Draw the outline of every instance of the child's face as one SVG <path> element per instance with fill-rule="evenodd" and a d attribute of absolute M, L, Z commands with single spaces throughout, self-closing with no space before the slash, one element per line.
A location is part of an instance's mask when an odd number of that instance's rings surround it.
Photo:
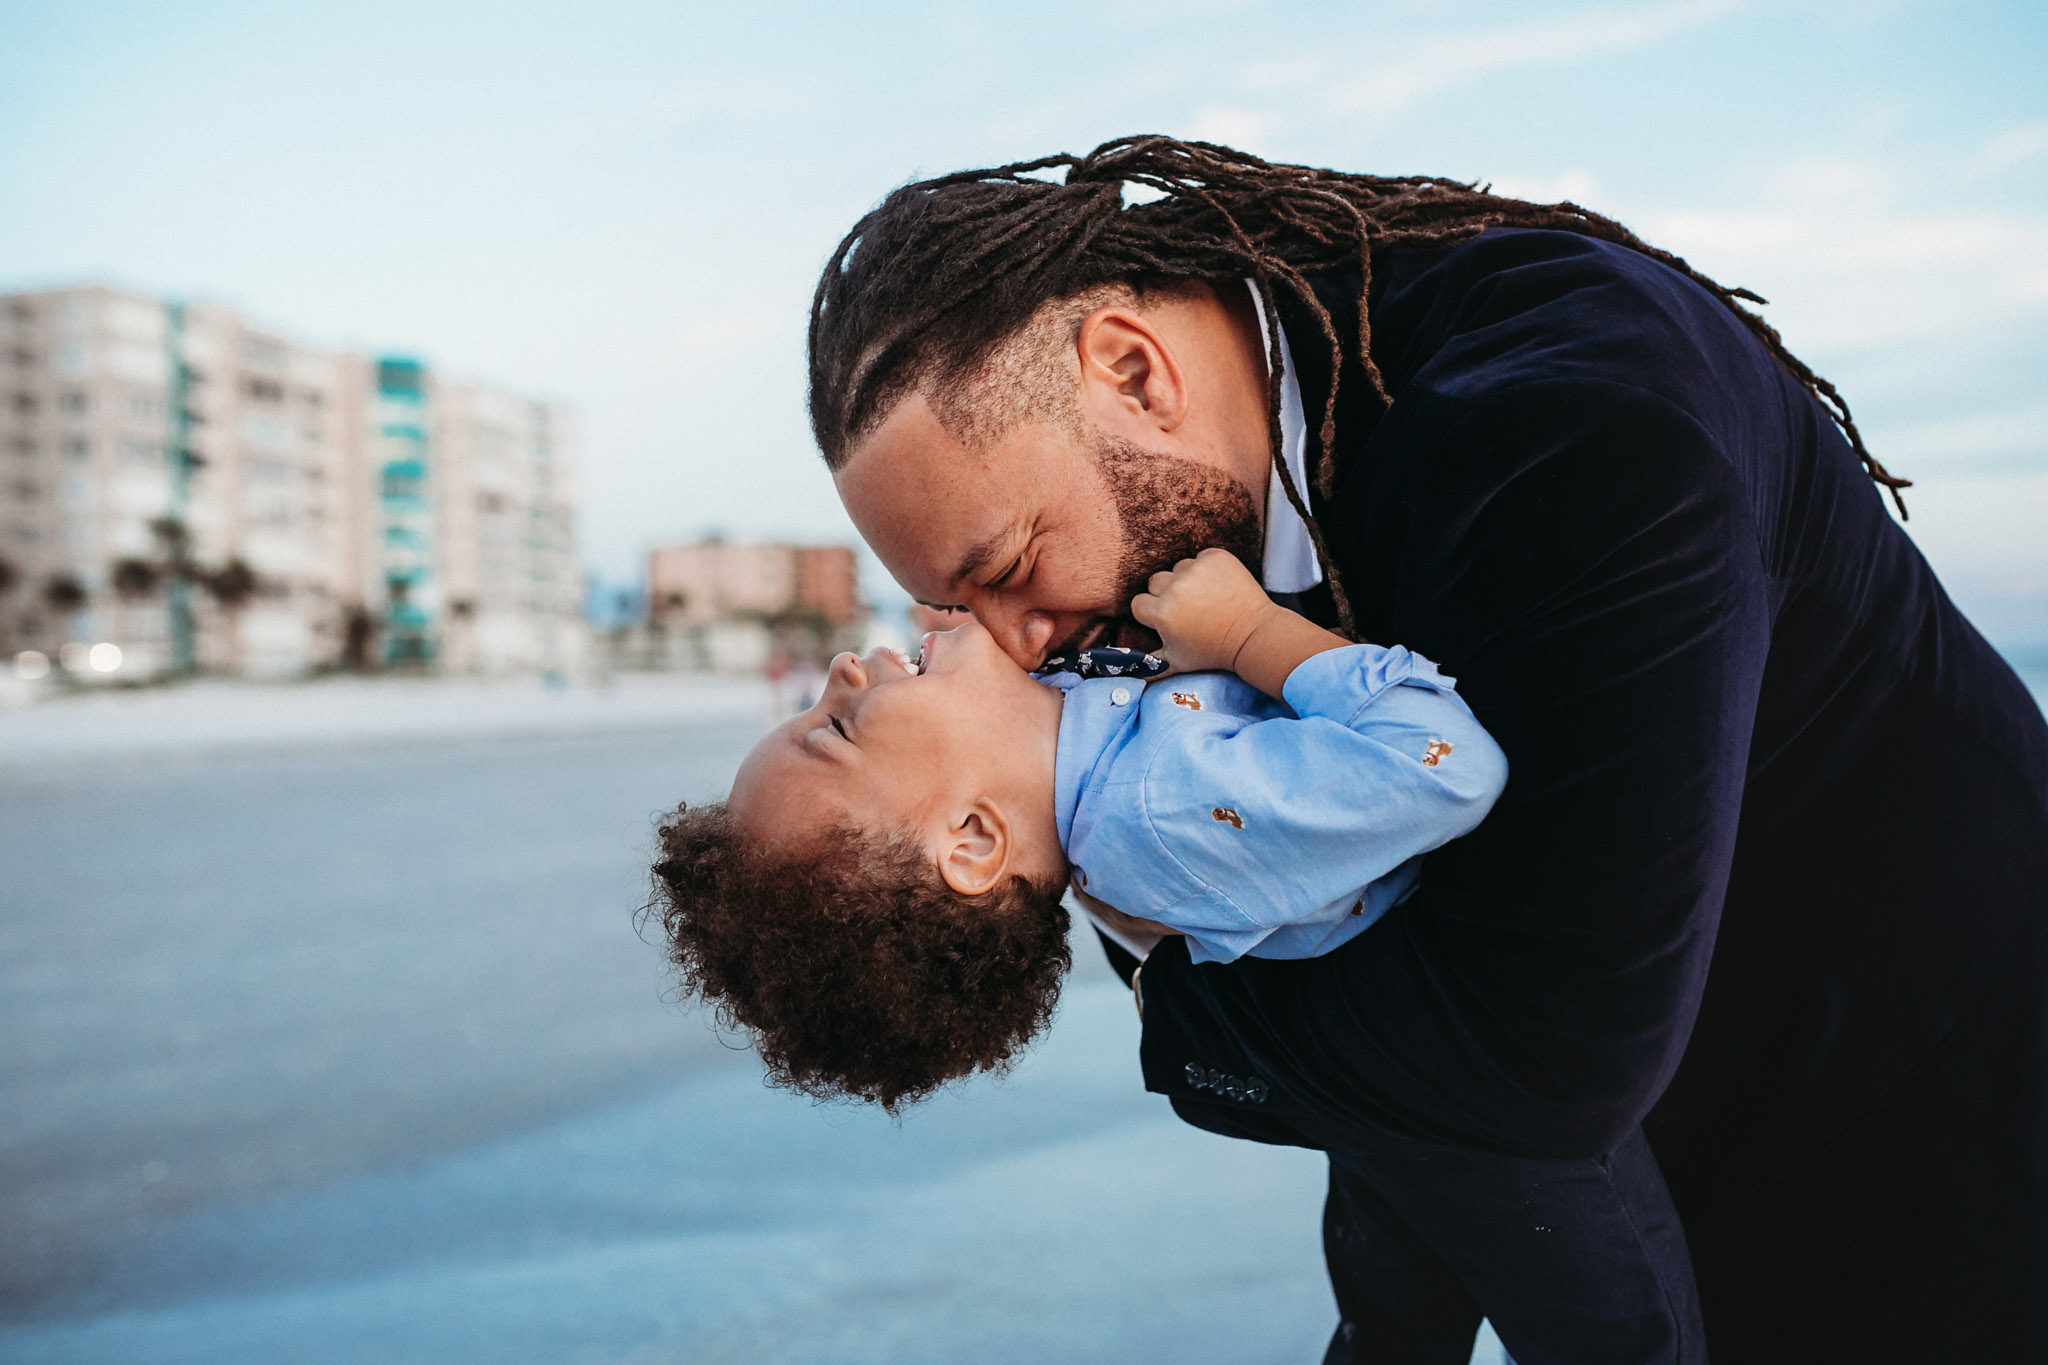
<path fill-rule="evenodd" d="M 839 825 L 903 831 L 929 846 L 943 873 L 950 857 L 970 881 L 982 871 L 1056 879 L 1064 874 L 1053 814 L 1054 767 L 1062 699 L 1011 662 L 982 626 L 971 624 L 926 637 L 921 671 L 894 650 L 879 649 L 863 659 L 844 653 L 833 660 L 818 704 L 771 731 L 752 749 L 736 777 L 728 807 L 756 836 L 782 843 Z"/>

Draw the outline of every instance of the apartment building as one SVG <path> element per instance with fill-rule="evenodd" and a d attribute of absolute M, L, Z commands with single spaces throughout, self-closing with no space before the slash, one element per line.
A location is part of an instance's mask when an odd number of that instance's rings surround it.
<path fill-rule="evenodd" d="M 575 540 L 576 490 L 568 416 L 557 406 L 526 401 L 485 386 L 439 378 L 413 360 L 391 357 L 377 362 L 369 448 L 376 481 L 376 558 L 363 593 L 381 606 L 386 659 L 432 663 L 452 672 L 560 669 L 579 662 L 583 654 L 582 585 Z"/>
<path fill-rule="evenodd" d="M 162 303 L 101 286 L 0 297 L 0 589 L 0 658 L 30 652 L 79 671 L 139 679 L 188 669 L 280 677 L 336 666 L 414 665 L 466 672 L 562 668 L 581 655 L 580 595 L 575 555 L 572 438 L 560 408 L 437 376 L 417 361 L 317 349 L 247 323 L 230 309 Z"/>

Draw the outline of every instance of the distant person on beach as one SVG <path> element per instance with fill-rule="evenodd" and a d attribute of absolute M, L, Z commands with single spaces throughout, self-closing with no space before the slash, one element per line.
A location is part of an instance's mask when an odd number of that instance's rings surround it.
<path fill-rule="evenodd" d="M 900 584 L 931 608 L 964 607 L 1021 668 L 1097 646 L 1154 644 L 1128 607 L 1151 575 L 1209 546 L 1238 547 L 1273 597 L 1351 639 L 1398 642 L 1438 663 L 1506 755 L 1514 780 L 1477 830 L 1433 852 L 1413 894 L 1343 946 L 1317 957 L 1196 962 L 1184 937 L 1165 936 L 1142 961 L 1144 1082 L 1198 1127 L 1326 1151 L 1332 1177 L 1323 1235 L 1340 1318 L 1326 1361 L 1463 1361 L 1484 1313 L 1523 1365 L 1562 1362 L 2048 1360 L 2048 725 L 2013 673 L 1956 610 L 1879 495 L 1905 487 L 1866 450 L 1842 400 L 1732 291 L 1580 206 L 1531 204 L 1430 177 L 1383 178 L 1265 162 L 1221 147 L 1150 137 L 901 187 L 853 227 L 820 279 L 809 333 L 814 434 L 854 524 Z M 1606 1162 L 1630 1190 L 1667 1188 L 1691 1267 L 1649 1320 L 1529 1293 L 1514 1271 L 1545 1243 L 1540 1223 L 1503 1242 L 1484 1213 L 1522 1198 L 1511 1173 L 1542 1160 Z"/>

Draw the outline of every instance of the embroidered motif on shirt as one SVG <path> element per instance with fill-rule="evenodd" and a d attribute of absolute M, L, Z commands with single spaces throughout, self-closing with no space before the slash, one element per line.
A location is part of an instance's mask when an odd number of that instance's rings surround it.
<path fill-rule="evenodd" d="M 1201 700 L 1196 694 L 1183 692 L 1174 692 L 1170 694 L 1173 703 L 1188 709 L 1199 711 L 1203 709 Z"/>
<path fill-rule="evenodd" d="M 1442 759 L 1453 753 L 1454 746 L 1446 741 L 1435 739 L 1429 743 L 1420 761 L 1425 766 L 1438 766 Z"/>
<path fill-rule="evenodd" d="M 1245 827 L 1243 821 L 1236 809 L 1218 807 L 1212 809 L 1212 818 L 1217 821 L 1227 823 L 1237 830 L 1241 830 Z"/>

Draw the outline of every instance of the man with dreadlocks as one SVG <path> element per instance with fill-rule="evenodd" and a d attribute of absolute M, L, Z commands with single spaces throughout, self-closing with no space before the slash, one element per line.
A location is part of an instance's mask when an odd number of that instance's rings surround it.
<path fill-rule="evenodd" d="M 1180 941 L 1142 942 L 1143 1077 L 1198 1127 L 1329 1153 L 1325 1246 L 1342 1321 L 1327 1360 L 1462 1361 L 1483 1310 L 1524 1363 L 1704 1359 L 1699 1324 L 1718 1362 L 2048 1360 L 2048 726 L 2014 675 L 1958 613 L 1870 484 L 1905 488 L 1866 451 L 1844 402 L 1729 290 L 1582 207 L 1523 203 L 1443 179 L 1369 177 L 1265 162 L 1213 145 L 1147 137 L 899 188 L 854 227 L 823 274 L 809 330 L 813 429 L 850 515 L 901 584 L 928 605 L 969 608 L 1021 665 L 1087 646 L 1143 642 L 1126 613 L 1149 574 L 1211 544 L 1235 549 L 1274 594 L 1358 639 L 1401 643 L 1437 659 L 1507 754 L 1513 777 L 1489 821 L 1431 856 L 1415 896 L 1336 952 L 1309 960 L 1193 964 Z M 1503 1268 L 1541 1263 L 1544 1226 L 1498 1232 L 1547 1162 L 1594 1162 L 1654 1221 L 1675 1208 L 1696 1277 L 1666 1275 L 1661 1330 L 1584 1303 L 1550 1313 Z M 1642 1245 L 1670 1247 L 1675 1228 L 1643 1226 Z"/>

